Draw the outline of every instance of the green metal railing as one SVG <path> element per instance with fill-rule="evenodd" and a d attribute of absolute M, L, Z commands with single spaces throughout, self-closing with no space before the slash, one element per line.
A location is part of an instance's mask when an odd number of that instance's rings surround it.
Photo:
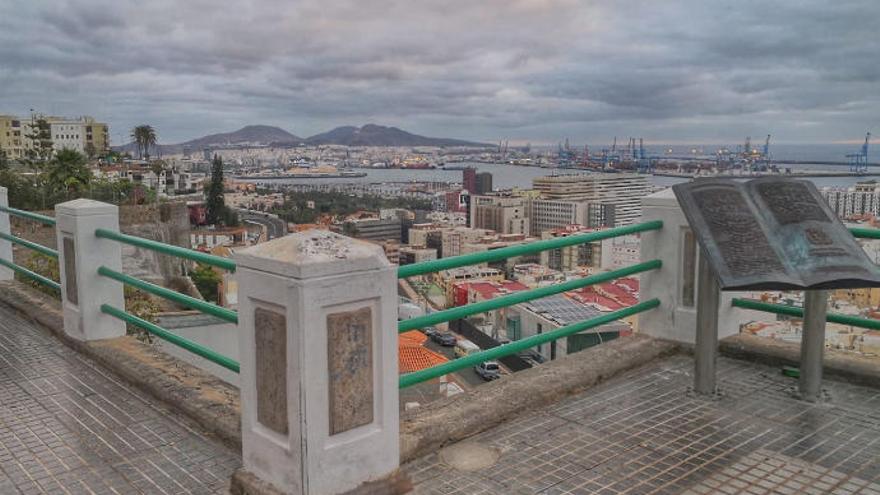
<path fill-rule="evenodd" d="M 232 359 L 222 355 L 213 350 L 184 338 L 141 318 L 104 303 L 101 307 L 101 311 L 106 314 L 110 315 L 142 329 L 157 337 L 195 354 L 236 373 L 240 373 L 240 367 L 239 363 Z"/>
<path fill-rule="evenodd" d="M 804 311 L 802 307 L 771 303 L 767 303 L 750 299 L 734 298 L 731 303 L 735 307 L 783 315 L 804 318 Z M 837 323 L 856 327 L 876 330 L 880 330 L 880 320 L 869 319 L 835 313 L 827 313 L 826 318 L 827 322 Z"/>
<path fill-rule="evenodd" d="M 58 251 L 36 243 L 8 234 L 0 232 L 0 239 L 4 239 L 41 253 L 47 256 L 57 259 L 58 257 Z"/>
<path fill-rule="evenodd" d="M 54 218 L 44 215 L 9 207 L 0 206 L 0 211 L 11 215 L 36 221 L 48 225 L 55 225 L 56 221 Z"/>
<path fill-rule="evenodd" d="M 234 272 L 236 268 L 235 262 L 229 259 L 201 252 L 186 248 L 175 246 L 152 240 L 120 233 L 118 232 L 105 229 L 97 229 L 95 233 L 96 237 L 114 240 L 126 244 L 154 251 L 159 253 L 186 259 L 206 264 Z"/>
<path fill-rule="evenodd" d="M 16 264 L 11 260 L 6 260 L 0 259 L 0 264 L 22 275 L 23 276 L 60 292 L 60 284 L 51 279 Z M 58 251 L 47 247 L 7 233 L 0 232 L 0 239 L 14 243 L 35 251 L 55 259 L 58 258 Z M 55 225 L 55 219 L 47 216 L 4 206 L 0 206 L 0 211 L 9 215 L 28 219 L 50 225 Z"/>
<path fill-rule="evenodd" d="M 553 285 L 530 290 L 458 307 L 453 308 L 398 322 L 398 331 L 403 332 L 466 317 L 475 314 L 482 313 L 557 294 L 605 282 L 650 270 L 661 268 L 662 264 L 660 260 L 653 260 L 624 268 Z"/>
<path fill-rule="evenodd" d="M 99 274 L 118 281 L 124 284 L 153 294 L 199 311 L 206 314 L 212 315 L 231 323 L 238 323 L 238 316 L 237 312 L 163 287 L 141 280 L 103 266 L 98 269 Z"/>
<path fill-rule="evenodd" d="M 60 292 L 61 288 L 60 284 L 44 276 L 8 261 L 4 259 L 0 258 L 0 265 L 4 266 L 24 276 L 56 290 Z"/>
<path fill-rule="evenodd" d="M 880 229 L 866 228 L 850 228 L 849 230 L 854 237 L 859 238 L 876 239 L 880 239 Z"/>
<path fill-rule="evenodd" d="M 558 328 L 552 331 L 532 336 L 490 349 L 471 354 L 467 356 L 423 370 L 403 375 L 399 378 L 399 387 L 403 388 L 432 379 L 437 378 L 446 374 L 477 365 L 485 361 L 497 359 L 524 351 L 533 347 L 596 327 L 658 307 L 660 303 L 658 299 L 651 299 L 620 310 L 609 313 L 577 323 Z"/>
<path fill-rule="evenodd" d="M 454 320 L 601 283 L 662 267 L 661 260 L 651 260 L 620 269 L 548 286 L 512 294 L 468 305 L 453 308 L 398 322 L 398 332 L 404 332 Z M 490 360 L 512 355 L 548 342 L 558 339 L 657 307 L 660 300 L 653 299 L 587 320 L 476 353 L 434 367 L 403 375 L 399 378 L 399 387 L 403 388 Z M 661 229 L 663 221 L 653 221 L 633 225 L 504 248 L 491 251 L 469 254 L 403 266 L 398 269 L 398 278 L 402 278 L 515 257 L 647 231 Z"/>
<path fill-rule="evenodd" d="M 408 265 L 401 266 L 398 270 L 398 279 L 460 267 L 501 260 L 514 257 L 537 253 L 543 251 L 555 249 L 653 230 L 662 229 L 662 220 L 648 222 L 594 232 L 512 246 L 493 250 L 434 260 Z"/>
<path fill-rule="evenodd" d="M 238 324 L 238 312 L 133 277 L 102 265 L 98 270 L 99 275 L 115 280 L 129 286 L 155 295 L 231 323 Z M 108 305 L 101 305 L 102 311 L 123 320 L 186 350 L 233 371 L 240 372 L 238 363 L 206 347 L 186 339 L 164 328 Z M 96 229 L 95 236 L 151 250 L 163 254 L 195 261 L 231 271 L 235 270 L 236 265 L 232 260 L 164 243 L 104 229 Z"/>

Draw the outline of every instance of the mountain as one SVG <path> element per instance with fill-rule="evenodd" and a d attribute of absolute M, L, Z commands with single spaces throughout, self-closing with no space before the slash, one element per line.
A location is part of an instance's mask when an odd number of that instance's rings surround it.
<path fill-rule="evenodd" d="M 182 153 L 185 147 L 196 153 L 208 147 L 240 143 L 250 143 L 288 145 L 302 143 L 303 139 L 288 132 L 278 127 L 263 125 L 248 125 L 236 131 L 225 133 L 212 134 L 181 143 L 157 146 L 159 153 L 163 155 Z M 118 151 L 136 153 L 136 148 L 134 142 L 121 146 L 113 148 Z M 152 154 L 157 154 L 154 150 Z"/>
<path fill-rule="evenodd" d="M 348 126 L 338 127 L 327 132 L 311 136 L 305 140 L 306 144 L 316 145 L 323 144 L 329 144 L 355 146 L 434 146 L 449 147 L 458 146 L 481 147 L 490 147 L 494 145 L 453 139 L 425 137 L 407 132 L 395 127 L 389 127 L 372 124 L 368 124 L 361 127 Z"/>
<path fill-rule="evenodd" d="M 256 143 L 267 145 L 289 146 L 303 143 L 311 145 L 328 144 L 354 146 L 427 146 L 450 147 L 460 146 L 465 147 L 492 147 L 493 145 L 453 139 L 425 137 L 407 132 L 395 127 L 389 127 L 372 124 L 368 124 L 359 128 L 354 126 L 344 126 L 304 139 L 294 135 L 278 127 L 263 125 L 249 125 L 233 132 L 214 134 L 175 144 L 161 144 L 151 151 L 151 155 L 166 155 L 183 153 L 185 147 L 195 154 L 206 148 L 244 143 Z M 136 153 L 136 145 L 132 142 L 121 146 L 112 147 L 115 151 Z"/>

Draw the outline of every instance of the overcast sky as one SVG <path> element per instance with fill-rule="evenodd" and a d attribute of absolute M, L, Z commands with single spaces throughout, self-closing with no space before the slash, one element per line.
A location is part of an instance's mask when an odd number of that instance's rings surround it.
<path fill-rule="evenodd" d="M 150 123 L 158 130 L 161 143 L 175 142 L 256 123 L 277 125 L 303 137 L 340 125 L 385 124 L 428 135 L 491 141 L 504 140 L 554 143 L 567 137 L 573 142 L 605 143 L 616 136 L 642 136 L 651 143 L 740 143 L 746 134 L 758 139 L 771 132 L 775 142 L 812 143 L 859 141 L 872 126 L 880 133 L 880 0 L 680 1 L 642 0 L 220 0 L 0 0 L 0 113 L 27 114 L 31 107 L 42 113 L 69 115 L 89 114 L 110 124 L 112 139 L 117 145 L 135 124 Z"/>

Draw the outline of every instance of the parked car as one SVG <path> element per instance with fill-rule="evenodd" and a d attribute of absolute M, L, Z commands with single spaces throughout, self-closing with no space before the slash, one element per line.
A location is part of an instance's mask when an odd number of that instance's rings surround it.
<path fill-rule="evenodd" d="M 443 346 L 449 347 L 456 346 L 458 341 L 456 337 L 451 332 L 435 331 L 430 337 L 433 341 Z"/>
<path fill-rule="evenodd" d="M 500 364 L 496 361 L 486 361 L 474 367 L 475 372 L 482 378 L 486 381 L 491 381 L 496 379 L 500 377 Z"/>
<path fill-rule="evenodd" d="M 481 351 L 480 347 L 468 340 L 462 339 L 456 343 L 454 352 L 456 357 L 463 357 Z"/>
<path fill-rule="evenodd" d="M 423 333 L 427 336 L 431 338 L 439 332 L 439 331 L 436 327 L 431 326 L 423 328 Z"/>

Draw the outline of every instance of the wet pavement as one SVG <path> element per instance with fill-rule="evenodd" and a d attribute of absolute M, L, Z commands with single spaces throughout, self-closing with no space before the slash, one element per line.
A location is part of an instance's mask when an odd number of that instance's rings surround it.
<path fill-rule="evenodd" d="M 456 445 L 456 451 L 440 451 L 403 466 L 416 485 L 415 494 L 641 494 L 646 493 L 846 494 L 880 494 L 880 391 L 826 380 L 832 401 L 813 405 L 794 399 L 790 392 L 796 381 L 781 374 L 781 370 L 723 358 L 719 360 L 720 397 L 711 399 L 696 397 L 689 392 L 693 362 L 689 357 L 677 356 L 634 370 L 544 410 L 524 415 Z M 454 460 L 471 449 L 470 458 L 485 457 L 486 446 L 495 452 L 489 465 L 473 470 Z"/>

